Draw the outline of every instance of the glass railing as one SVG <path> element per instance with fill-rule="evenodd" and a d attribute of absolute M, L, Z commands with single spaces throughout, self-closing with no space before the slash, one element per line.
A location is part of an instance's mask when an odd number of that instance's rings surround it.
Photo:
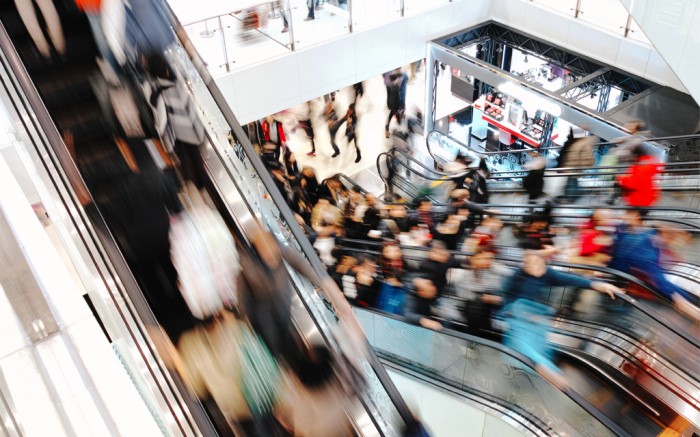
<path fill-rule="evenodd" d="M 205 160 L 211 159 L 210 153 L 216 155 L 222 166 L 222 173 L 212 175 L 223 182 L 232 181 L 242 196 L 251 215 L 247 217 L 234 217 L 238 220 L 259 220 L 280 242 L 305 256 L 318 275 L 328 278 L 324 268 L 282 197 L 269 174 L 213 80 L 185 33 L 173 17 L 174 26 L 182 45 L 168 53 L 189 84 L 192 97 L 205 123 L 211 147 L 205 154 Z M 374 354 L 356 357 L 359 367 L 367 373 L 366 378 L 369 383 L 368 391 L 361 398 L 368 412 L 381 432 L 386 435 L 397 435 L 403 423 L 414 419 Z M 347 302 L 335 300 L 333 295 L 320 295 L 309 280 L 290 268 L 289 272 L 302 303 L 311 314 L 319 330 L 331 347 L 337 350 L 342 346 L 336 336 L 341 324 L 349 325 L 358 324 L 349 310 L 344 315 L 330 309 L 325 303 L 328 298 L 336 310 Z M 245 233 L 248 228 L 246 222 L 240 222 L 241 231 Z M 227 201 L 229 197 L 224 191 L 223 196 Z M 229 205 L 230 209 L 235 210 L 235 205 Z"/>
<path fill-rule="evenodd" d="M 449 385 L 512 411 L 530 421 L 545 434 L 574 435 L 625 435 L 627 434 L 569 389 L 562 392 L 535 371 L 529 359 L 497 343 L 454 332 L 447 334 L 408 324 L 396 318 L 365 309 L 355 308 L 355 312 L 372 346 L 378 354 L 389 361 L 426 375 L 432 379 Z"/>
<path fill-rule="evenodd" d="M 239 7 L 219 8 L 202 7 L 196 2 L 171 2 L 188 35 L 212 74 L 217 76 L 275 58 L 284 54 L 338 38 L 353 32 L 363 31 L 445 6 L 457 0 L 292 0 L 277 2 L 255 0 Z"/>
<path fill-rule="evenodd" d="M 649 296 L 639 300 L 629 295 L 619 295 L 616 300 L 600 297 L 584 311 L 579 313 L 572 312 L 564 319 L 585 324 L 588 333 L 593 332 L 602 338 L 608 335 L 627 338 L 626 342 L 635 345 L 629 350 L 624 350 L 624 356 L 636 354 L 633 360 L 648 368 L 656 363 L 657 369 L 653 372 L 660 372 L 677 391 L 688 392 L 690 399 L 694 398 L 694 390 L 700 389 L 700 365 L 695 358 L 700 351 L 700 339 L 698 323 L 680 314 L 673 306 L 663 299 L 654 297 L 657 293 L 654 289 L 623 273 L 610 269 L 553 261 L 552 266 L 557 269 L 576 274 L 604 274 L 603 278 L 623 287 L 627 284 L 645 292 Z M 571 308 L 575 290 L 559 287 L 551 287 L 543 302 L 558 310 Z M 343 247 L 351 253 L 370 253 L 378 255 L 382 244 L 368 241 L 354 240 L 344 240 Z M 404 259 L 414 270 L 427 257 L 428 247 L 401 246 Z M 521 254 L 499 254 L 496 259 L 508 265 L 520 266 Z M 461 298 L 447 289 L 451 304 L 462 305 Z M 469 256 L 468 252 L 453 252 L 454 260 L 461 260 Z M 658 368 L 669 368 L 669 372 L 662 372 Z"/>

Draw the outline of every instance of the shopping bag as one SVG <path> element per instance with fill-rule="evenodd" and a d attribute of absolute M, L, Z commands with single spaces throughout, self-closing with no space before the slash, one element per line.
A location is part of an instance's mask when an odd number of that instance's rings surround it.
<path fill-rule="evenodd" d="M 180 291 L 194 316 L 201 319 L 209 317 L 224 308 L 237 305 L 237 277 L 240 270 L 239 258 L 233 238 L 222 219 L 217 213 L 205 206 L 186 212 L 172 222 L 170 231 L 171 249 L 171 257 L 178 274 Z"/>
<path fill-rule="evenodd" d="M 264 418 L 272 412 L 277 401 L 279 387 L 281 379 L 281 373 L 276 361 L 262 340 L 251 329 L 245 328 L 240 331 L 239 344 L 239 351 L 241 359 L 242 381 L 242 392 L 251 412 L 256 419 Z"/>

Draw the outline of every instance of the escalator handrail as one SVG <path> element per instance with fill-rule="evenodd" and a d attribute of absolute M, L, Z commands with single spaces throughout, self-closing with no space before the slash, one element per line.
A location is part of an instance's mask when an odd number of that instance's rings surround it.
<path fill-rule="evenodd" d="M 402 166 L 412 173 L 423 179 L 436 182 L 446 182 L 458 175 L 446 175 L 442 177 L 434 177 L 423 174 L 406 163 L 399 159 L 398 164 Z M 377 168 L 379 176 L 383 181 L 387 190 L 389 188 L 387 184 L 386 179 L 382 173 L 380 162 L 382 157 L 395 157 L 396 152 L 401 154 L 425 168 L 423 164 L 400 151 L 394 149 L 379 154 L 377 158 Z M 611 176 L 618 173 L 609 173 L 605 172 L 601 173 L 561 174 L 554 172 L 546 172 L 543 177 L 583 176 L 591 176 L 596 175 Z M 516 188 L 506 188 L 506 192 L 522 192 L 526 190 L 520 186 Z M 661 186 L 661 191 L 674 191 L 674 187 L 665 187 Z M 492 193 L 503 192 L 496 189 L 491 191 Z M 680 191 L 687 187 L 675 187 Z M 522 176 L 512 178 L 522 179 Z M 695 187 L 688 187 L 689 190 Z M 608 188 L 606 187 L 596 187 L 599 188 Z"/>
<path fill-rule="evenodd" d="M 595 167 L 579 167 L 557 168 L 547 168 L 544 177 L 586 176 L 613 176 L 626 174 L 626 172 L 616 171 L 599 171 L 605 169 L 626 169 L 631 166 L 599 166 Z M 442 177 L 438 178 L 431 176 L 422 175 L 423 178 L 436 181 L 453 178 L 459 174 L 452 174 L 432 169 L 404 152 L 397 149 L 391 149 L 388 153 L 395 155 L 397 153 L 426 170 Z M 510 179 L 515 178 L 519 179 L 525 176 L 528 170 L 513 170 L 511 171 L 504 171 L 494 172 L 489 176 L 488 180 L 499 179 Z M 666 168 L 661 174 L 687 172 L 691 169 L 670 168 Z M 686 163 L 674 163 L 677 165 L 700 165 L 700 161 L 693 161 Z M 515 174 L 511 176 L 503 176 L 507 173 Z M 665 167 L 669 167 L 671 165 L 660 163 Z M 565 172 L 569 170 L 574 170 L 571 172 Z M 521 175 L 515 175 L 516 173 Z"/>
<path fill-rule="evenodd" d="M 270 173 L 254 149 L 221 91 L 208 70 L 206 64 L 200 56 L 179 20 L 168 3 L 163 0 L 162 4 L 166 12 L 171 25 L 176 35 L 202 80 L 232 131 L 245 152 L 251 164 L 279 210 L 281 215 L 309 263 L 316 273 L 322 278 L 328 278 L 328 274 L 310 242 L 297 222 L 292 211 L 288 206 L 275 184 Z M 416 420 L 405 401 L 396 388 L 376 355 L 368 348 L 366 358 L 386 392 L 390 400 L 406 425 Z"/>
<path fill-rule="evenodd" d="M 448 138 L 462 147 L 475 153 L 485 155 L 493 155 L 517 153 L 522 153 L 535 152 L 541 150 L 552 150 L 561 149 L 563 146 L 550 147 L 533 149 L 527 149 L 519 150 L 484 152 L 475 150 L 462 142 L 449 135 L 434 129 L 426 137 L 426 143 L 427 143 L 430 135 L 434 132 Z M 663 137 L 643 138 L 641 143 L 652 143 L 662 141 L 670 141 L 690 139 L 700 139 L 700 134 L 687 134 L 689 135 L 669 136 Z M 594 147 L 605 146 L 617 146 L 619 143 L 609 141 L 607 142 L 600 142 L 593 144 Z M 431 145 L 427 144 L 429 152 Z"/>
<path fill-rule="evenodd" d="M 536 373 L 534 361 L 517 351 L 495 341 L 443 327 L 440 331 L 431 331 L 437 335 L 445 335 L 465 341 L 478 344 L 485 347 L 496 350 L 504 354 L 521 363 Z M 555 387 L 559 391 L 568 397 L 607 428 L 612 431 L 617 435 L 629 435 L 626 431 L 596 408 L 580 394 L 571 387 L 561 390 Z M 361 310 L 386 318 L 391 319 L 414 326 L 407 322 L 405 318 L 395 314 L 384 312 L 375 308 L 355 307 Z"/>
<path fill-rule="evenodd" d="M 19 94 L 23 94 L 28 103 L 21 105 L 33 116 L 31 122 L 38 131 L 43 131 L 47 141 L 40 140 L 53 154 L 46 157 L 58 171 L 63 171 L 65 178 L 60 181 L 53 180 L 55 185 L 63 185 L 70 193 L 68 198 L 61 196 L 60 200 L 81 240 L 87 246 L 90 241 L 99 253 L 94 253 L 86 246 L 89 256 L 99 258 L 108 271 L 103 273 L 97 260 L 93 260 L 108 293 L 115 303 L 119 318 L 124 324 L 133 341 L 138 355 L 143 359 L 144 369 L 154 380 L 155 387 L 164 398 L 174 422 L 183 433 L 187 434 L 185 427 L 197 429 L 201 432 L 213 432 L 213 426 L 199 404 L 194 404 L 186 397 L 179 398 L 179 389 L 167 370 L 160 368 L 159 363 L 151 364 L 159 354 L 141 325 L 157 326 L 157 321 L 152 313 L 115 240 L 95 202 L 73 159 L 15 47 L 4 25 L 0 21 L 0 48 L 6 57 L 9 65 L 3 66 L 13 73 L 17 82 L 14 86 Z M 179 411 L 167 400 L 166 391 L 171 393 L 179 405 Z M 108 285 L 109 279 L 104 275 L 116 276 L 113 280 L 114 284 L 121 283 L 121 287 Z M 144 345 L 140 342 L 134 329 L 146 340 Z M 136 328 L 130 325 L 128 318 L 134 319 Z M 124 301 L 124 309 L 118 302 Z M 118 290 L 116 295 L 113 288 Z"/>
<path fill-rule="evenodd" d="M 548 265 L 577 270 L 585 270 L 598 272 L 630 282 L 645 289 L 661 299 L 663 299 L 655 288 L 645 283 L 633 276 L 623 272 L 605 267 L 578 264 L 555 260 L 551 260 Z M 682 330 L 679 330 L 663 316 L 656 313 L 656 311 L 639 304 L 637 300 L 626 294 L 616 294 L 616 296 L 634 307 L 667 329 L 675 333 L 692 345 L 700 350 L 700 340 L 689 335 Z M 382 243 L 364 240 L 349 239 L 345 238 L 341 240 L 366 246 L 381 246 Z M 496 255 L 495 259 L 512 264 L 521 264 L 523 259 L 500 255 Z M 403 250 L 415 250 L 428 252 L 430 248 L 419 246 L 412 246 L 398 245 Z M 459 256 L 466 257 L 473 255 L 473 253 L 465 251 L 449 251 L 453 257 Z"/>

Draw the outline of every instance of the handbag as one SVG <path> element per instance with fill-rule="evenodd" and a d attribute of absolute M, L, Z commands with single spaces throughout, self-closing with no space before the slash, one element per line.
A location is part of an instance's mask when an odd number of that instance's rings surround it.
<path fill-rule="evenodd" d="M 273 410 L 278 398 L 278 390 L 281 379 L 281 373 L 277 363 L 269 350 L 256 333 L 246 327 L 241 329 L 238 341 L 239 351 L 241 360 L 242 390 L 243 395 L 254 418 L 260 419 L 269 415 Z"/>

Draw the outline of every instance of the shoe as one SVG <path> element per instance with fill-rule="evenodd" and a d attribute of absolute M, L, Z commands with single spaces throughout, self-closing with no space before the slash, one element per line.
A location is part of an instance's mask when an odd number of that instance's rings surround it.
<path fill-rule="evenodd" d="M 310 17 L 308 16 L 304 18 L 303 21 L 308 21 L 313 20 L 316 18 L 314 17 Z"/>
<path fill-rule="evenodd" d="M 288 31 L 288 27 L 284 27 L 281 32 L 282 33 L 287 33 Z"/>
<path fill-rule="evenodd" d="M 336 149 L 332 155 L 331 158 L 333 158 L 337 157 L 340 153 L 340 151 Z"/>
<path fill-rule="evenodd" d="M 309 152 L 305 155 L 315 157 L 316 155 L 317 154 L 313 151 Z"/>
<path fill-rule="evenodd" d="M 388 138 L 390 137 L 390 134 L 388 130 L 386 130 L 385 133 L 385 137 Z"/>
<path fill-rule="evenodd" d="M 357 156 L 354 162 L 356 163 L 360 162 L 361 158 L 361 155 L 358 151 Z"/>

